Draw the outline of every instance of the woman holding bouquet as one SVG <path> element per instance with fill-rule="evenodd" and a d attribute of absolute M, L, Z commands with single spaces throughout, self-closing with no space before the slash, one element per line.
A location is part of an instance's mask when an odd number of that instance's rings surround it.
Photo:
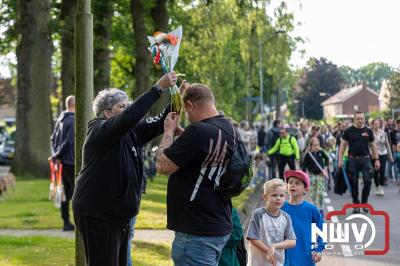
<path fill-rule="evenodd" d="M 130 219 L 137 215 L 140 203 L 143 178 L 143 164 L 141 152 L 142 147 L 153 138 L 163 133 L 163 127 L 164 121 L 170 111 L 168 106 L 159 116 L 143 119 L 143 117 L 160 97 L 164 90 L 176 84 L 177 77 L 173 71 L 162 77 L 154 86 L 129 105 L 129 98 L 125 92 L 117 89 L 107 89 L 99 92 L 93 103 L 93 107 L 96 117 L 89 122 L 87 136 L 84 143 L 82 168 L 77 179 L 73 200 L 74 220 L 83 240 L 88 265 L 127 265 L 127 249 Z"/>

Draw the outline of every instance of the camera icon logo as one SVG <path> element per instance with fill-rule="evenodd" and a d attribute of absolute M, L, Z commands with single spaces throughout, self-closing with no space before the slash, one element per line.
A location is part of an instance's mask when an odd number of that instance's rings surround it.
<path fill-rule="evenodd" d="M 371 204 L 345 204 L 341 210 L 329 212 L 326 216 L 326 221 L 334 221 L 328 224 L 327 223 L 323 224 L 322 230 L 318 228 L 313 223 L 312 228 L 312 237 L 315 241 L 318 234 L 322 238 L 324 242 L 335 243 L 348 243 L 350 238 L 350 233 L 351 231 L 358 244 L 359 242 L 364 244 L 355 245 L 357 249 L 364 248 L 364 255 L 384 255 L 389 252 L 390 244 L 390 236 L 389 229 L 390 221 L 388 213 L 384 211 L 376 211 Z M 370 216 L 375 217 L 380 216 L 384 218 L 385 233 L 384 246 L 380 249 L 368 249 L 374 241 L 376 236 L 376 225 L 367 215 L 359 214 L 346 215 L 347 210 L 355 208 L 369 208 Z M 343 223 L 333 219 L 334 216 L 342 216 L 347 223 Z M 365 238 L 365 234 L 368 227 L 370 228 L 371 234 L 370 238 L 366 240 Z M 364 221 L 361 223 L 351 223 L 350 221 L 357 218 Z M 329 224 L 329 230 L 327 229 Z M 334 234 L 335 230 L 337 234 Z"/>

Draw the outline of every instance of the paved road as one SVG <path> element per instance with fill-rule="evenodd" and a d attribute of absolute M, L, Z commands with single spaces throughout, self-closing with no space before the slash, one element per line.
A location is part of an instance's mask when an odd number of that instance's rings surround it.
<path fill-rule="evenodd" d="M 390 248 L 388 254 L 381 256 L 360 256 L 354 255 L 343 258 L 343 256 L 333 256 L 337 261 L 342 262 L 336 265 L 360 265 L 364 266 L 375 265 L 400 265 L 400 195 L 398 187 L 393 183 L 389 181 L 389 185 L 385 187 L 385 196 L 376 196 L 375 193 L 376 190 L 374 184 L 371 191 L 369 202 L 375 209 L 385 211 L 389 214 L 390 222 L 389 233 L 390 231 Z M 379 249 L 383 247 L 385 236 L 384 231 L 384 218 L 372 216 L 369 214 L 367 215 L 374 223 L 376 227 L 376 238 L 370 248 Z M 329 191 L 325 202 L 336 210 L 340 210 L 344 204 L 353 202 L 352 201 L 351 195 L 348 193 L 342 196 L 334 194 L 332 191 Z M 366 232 L 366 238 L 372 234 L 369 226 Z M 353 220 L 358 224 L 360 230 L 362 220 L 360 219 Z M 343 217 L 337 217 L 341 220 L 344 220 Z M 361 192 L 362 184 L 360 184 L 360 194 Z M 332 266 L 337 264 L 328 264 Z"/>

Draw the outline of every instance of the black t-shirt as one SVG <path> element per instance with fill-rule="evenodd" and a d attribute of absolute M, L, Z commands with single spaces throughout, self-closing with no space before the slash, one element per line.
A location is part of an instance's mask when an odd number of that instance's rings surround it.
<path fill-rule="evenodd" d="M 232 153 L 234 142 L 233 128 L 229 121 L 219 114 L 218 116 L 206 119 L 188 126 L 179 138 L 167 149 L 164 152 L 167 157 L 180 167 L 178 171 L 170 176 L 168 181 L 167 200 L 167 228 L 171 230 L 183 233 L 204 236 L 223 236 L 231 233 L 232 228 L 231 215 L 231 202 L 222 200 L 222 198 L 214 188 L 224 172 L 226 164 Z"/>
<path fill-rule="evenodd" d="M 390 131 L 390 138 L 392 145 L 398 145 L 396 144 L 400 143 L 400 130 L 396 129 L 394 129 Z"/>
<path fill-rule="evenodd" d="M 374 136 L 372 130 L 364 126 L 363 128 L 357 128 L 353 126 L 351 126 L 345 130 L 342 136 L 342 139 L 347 141 L 349 146 L 349 155 L 354 156 L 368 156 L 369 154 L 369 142 L 373 142 L 374 140 Z"/>

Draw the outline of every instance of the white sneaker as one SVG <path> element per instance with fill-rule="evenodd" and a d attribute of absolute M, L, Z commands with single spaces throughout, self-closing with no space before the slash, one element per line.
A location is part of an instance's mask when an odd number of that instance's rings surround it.
<path fill-rule="evenodd" d="M 380 196 L 381 194 L 381 186 L 378 186 L 376 191 L 375 194 L 375 195 Z"/>
<path fill-rule="evenodd" d="M 380 195 L 383 196 L 384 196 L 384 189 L 381 185 L 380 190 Z"/>

